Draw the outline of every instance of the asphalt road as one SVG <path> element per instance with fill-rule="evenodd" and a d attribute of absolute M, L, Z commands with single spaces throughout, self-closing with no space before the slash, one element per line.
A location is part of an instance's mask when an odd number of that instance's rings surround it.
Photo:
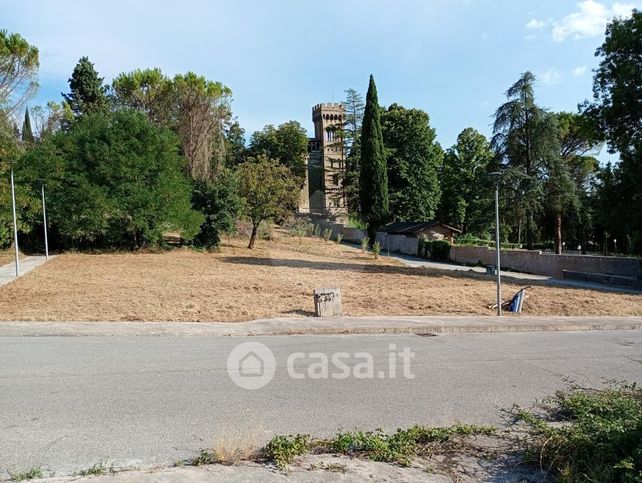
<path fill-rule="evenodd" d="M 0 337 L 0 477 L 35 466 L 63 475 L 87 468 L 101 460 L 113 462 L 115 466 L 147 466 L 172 463 L 195 455 L 200 449 L 219 444 L 235 445 L 242 441 L 264 442 L 276 433 L 307 432 L 325 436 L 339 429 L 392 429 L 418 424 L 445 425 L 457 422 L 501 424 L 512 403 L 527 405 L 572 381 L 584 385 L 598 385 L 613 378 L 642 382 L 642 331 L 603 331 L 593 332 L 476 334 L 459 334 L 424 337 L 409 335 L 246 337 L 184 336 L 22 337 Z M 232 383 L 226 368 L 229 353 L 241 342 L 262 342 L 274 353 L 275 367 L 264 366 L 263 371 L 276 370 L 273 380 L 259 390 L 245 390 Z M 390 378 L 390 344 L 394 344 L 396 354 L 407 348 L 416 355 L 408 365 L 414 379 L 403 378 L 402 359 L 395 355 L 395 378 Z M 322 358 L 313 352 L 322 352 L 328 356 L 328 379 L 310 378 L 323 373 Z M 306 353 L 291 365 L 297 378 L 290 377 L 286 361 L 293 352 Z M 374 360 L 373 379 L 354 377 L 368 376 L 367 358 L 358 352 L 369 352 Z M 347 368 L 331 363 L 334 352 L 345 352 L 342 360 Z"/>

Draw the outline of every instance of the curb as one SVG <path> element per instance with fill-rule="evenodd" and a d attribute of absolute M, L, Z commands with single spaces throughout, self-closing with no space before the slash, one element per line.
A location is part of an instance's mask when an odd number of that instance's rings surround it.
<path fill-rule="evenodd" d="M 478 317 L 350 317 L 321 319 L 301 318 L 267 319 L 238 323 L 195 322 L 0 322 L 0 337 L 70 337 L 90 336 L 94 337 L 117 336 L 226 336 L 235 337 L 258 336 L 325 335 L 370 335 L 403 334 L 431 335 L 444 334 L 585 331 L 623 330 L 642 330 L 642 317 L 501 317 L 482 316 Z"/>

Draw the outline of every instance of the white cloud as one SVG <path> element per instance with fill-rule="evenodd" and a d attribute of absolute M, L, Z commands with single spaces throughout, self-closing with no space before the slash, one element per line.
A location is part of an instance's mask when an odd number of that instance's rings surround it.
<path fill-rule="evenodd" d="M 549 85 L 554 85 L 559 84 L 564 81 L 562 74 L 554 68 L 552 68 L 541 74 L 538 76 L 544 84 Z"/>
<path fill-rule="evenodd" d="M 535 19 L 531 19 L 525 26 L 525 29 L 530 30 L 538 30 L 544 28 L 547 24 L 547 22 Z"/>
<path fill-rule="evenodd" d="M 560 20 L 553 23 L 552 37 L 554 41 L 561 42 L 570 36 L 574 39 L 578 39 L 598 36 L 603 34 L 607 23 L 614 17 L 625 17 L 630 15 L 636 4 L 628 3 L 614 3 L 610 9 L 605 4 L 592 0 L 583 0 L 577 4 L 577 10 Z"/>
<path fill-rule="evenodd" d="M 577 67 L 572 70 L 572 74 L 575 76 L 582 76 L 586 73 L 588 69 L 587 66 L 583 65 Z"/>

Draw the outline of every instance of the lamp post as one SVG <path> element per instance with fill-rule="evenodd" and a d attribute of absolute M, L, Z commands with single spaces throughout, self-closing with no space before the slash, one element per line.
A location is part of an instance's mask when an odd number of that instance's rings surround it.
<path fill-rule="evenodd" d="M 41 190 L 42 196 L 43 223 L 44 227 L 44 235 L 45 251 L 45 255 L 47 261 L 49 256 L 48 244 L 47 221 L 46 213 L 45 196 L 44 183 Z"/>
<path fill-rule="evenodd" d="M 499 214 L 499 184 L 502 173 L 500 172 L 489 173 L 489 176 L 493 177 L 495 181 L 495 222 L 496 234 L 495 238 L 496 244 L 496 274 L 497 306 L 497 315 L 502 317 L 501 284 L 501 276 L 500 271 L 501 265 L 500 261 L 501 257 L 500 252 L 500 237 Z"/>
<path fill-rule="evenodd" d="M 15 259 L 15 273 L 16 277 L 19 277 L 20 270 L 19 263 L 19 255 L 18 236 L 17 223 L 16 208 L 15 191 L 14 184 L 13 161 L 11 161 L 10 168 L 11 191 L 12 197 L 12 207 L 13 221 L 14 237 Z"/>

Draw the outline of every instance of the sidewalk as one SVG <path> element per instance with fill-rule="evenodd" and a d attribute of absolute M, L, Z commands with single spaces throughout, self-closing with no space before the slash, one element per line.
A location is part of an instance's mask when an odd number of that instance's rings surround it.
<path fill-rule="evenodd" d="M 19 276 L 22 276 L 46 262 L 47 260 L 45 256 L 22 256 L 19 260 L 20 270 Z M 5 285 L 16 279 L 15 272 L 15 267 L 14 263 L 0 266 L 0 286 Z M 50 255 L 49 259 L 55 258 L 55 255 Z"/>
<path fill-rule="evenodd" d="M 489 316 L 435 316 L 413 317 L 388 316 L 372 317 L 308 318 L 280 318 L 231 323 L 201 322 L 0 322 L 0 337 L 79 336 L 173 336 L 179 335 L 208 336 L 265 336 L 290 335 L 384 334 L 417 334 L 421 335 L 455 333 L 488 333 L 511 332 L 620 330 L 642 330 L 642 317 L 546 317 L 507 315 L 503 317 Z"/>

